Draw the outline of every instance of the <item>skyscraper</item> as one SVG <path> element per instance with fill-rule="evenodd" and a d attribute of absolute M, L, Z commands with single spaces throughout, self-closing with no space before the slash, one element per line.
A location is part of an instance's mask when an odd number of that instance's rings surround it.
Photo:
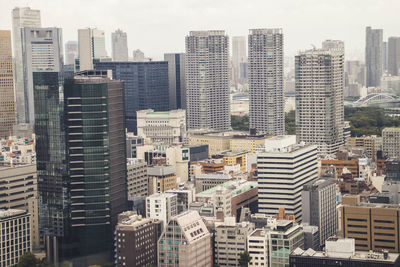
<path fill-rule="evenodd" d="M 59 72 L 62 70 L 63 62 L 62 35 L 62 30 L 59 28 L 31 28 L 27 27 L 21 30 L 22 38 L 23 74 L 23 78 L 26 97 L 25 100 L 25 116 L 30 124 L 34 123 L 34 109 L 33 82 L 32 78 L 33 72 Z"/>
<path fill-rule="evenodd" d="M 16 104 L 17 122 L 22 124 L 29 123 L 33 124 L 30 120 L 29 116 L 27 116 L 28 103 L 29 103 L 28 95 L 24 86 L 24 77 L 22 43 L 22 34 L 21 29 L 25 27 L 41 27 L 40 11 L 31 9 L 28 7 L 21 8 L 17 7 L 12 10 L 13 39 L 13 48 L 15 60 L 15 92 Z"/>
<path fill-rule="evenodd" d="M 127 34 L 121 30 L 119 29 L 112 33 L 112 57 L 113 61 L 128 61 L 128 51 L 127 38 Z"/>
<path fill-rule="evenodd" d="M 233 78 L 233 79 L 236 85 L 237 83 L 241 77 L 240 76 L 241 71 L 242 73 L 241 67 L 241 63 L 245 63 L 247 62 L 246 43 L 246 37 L 244 36 L 236 36 L 232 37 L 232 56 Z"/>
<path fill-rule="evenodd" d="M 106 57 L 107 55 L 105 48 L 105 40 L 104 31 L 102 30 L 88 28 L 86 29 L 79 29 L 78 32 L 79 57 L 80 70 L 90 70 L 94 68 L 94 61 Z"/>
<path fill-rule="evenodd" d="M 78 58 L 78 42 L 76 41 L 67 41 L 65 45 L 65 64 L 68 65 L 74 65 L 75 63 L 75 59 Z"/>
<path fill-rule="evenodd" d="M 134 50 L 132 55 L 133 55 L 132 61 L 135 62 L 142 62 L 146 61 L 145 58 L 145 56 L 143 52 L 139 49 L 135 50 Z"/>
<path fill-rule="evenodd" d="M 383 60 L 383 70 L 385 73 L 388 69 L 388 43 L 389 42 L 385 41 L 383 43 L 383 56 L 382 54 Z"/>
<path fill-rule="evenodd" d="M 8 138 L 12 132 L 12 128 L 15 123 L 15 108 L 13 78 L 13 65 L 11 45 L 11 32 L 6 30 L 0 30 L 0 138 Z"/>
<path fill-rule="evenodd" d="M 382 75 L 383 63 L 382 55 L 383 53 L 383 29 L 372 29 L 369 25 L 366 29 L 366 46 L 365 53 L 366 75 L 366 87 L 378 87 L 380 84 Z"/>
<path fill-rule="evenodd" d="M 340 40 L 330 40 L 330 39 L 322 42 L 322 49 L 325 50 L 342 50 L 344 53 L 345 48 L 344 46 L 344 42 Z"/>
<path fill-rule="evenodd" d="M 226 130 L 230 128 L 230 109 L 229 86 L 229 74 L 228 70 L 229 60 L 229 38 L 222 29 L 215 31 L 191 31 L 186 38 L 186 75 L 187 97 L 187 124 L 189 129 L 203 129 Z"/>
<path fill-rule="evenodd" d="M 249 49 L 249 67 L 248 65 L 249 75 L 250 107 L 250 128 L 255 129 L 261 133 L 275 135 L 283 135 L 285 130 L 284 113 L 283 80 L 283 36 L 282 29 L 252 29 L 249 33 L 248 39 Z"/>
<path fill-rule="evenodd" d="M 399 76 L 400 70 L 400 37 L 389 37 L 388 42 L 388 51 L 387 49 L 388 55 L 388 73 L 393 76 Z"/>
<path fill-rule="evenodd" d="M 335 153 L 343 142 L 344 116 L 343 91 L 344 89 L 344 55 L 343 50 L 332 49 L 330 50 L 315 49 L 301 52 L 295 57 L 295 71 L 296 79 L 295 83 L 296 91 L 296 134 L 299 141 L 308 144 L 317 144 L 319 152 L 322 155 Z"/>
<path fill-rule="evenodd" d="M 185 65 L 185 53 L 172 53 L 170 54 L 164 54 L 164 61 L 168 61 L 168 67 L 169 89 L 169 110 L 180 109 L 186 109 L 186 88 Z"/>
<path fill-rule="evenodd" d="M 100 62 L 96 64 L 96 70 L 112 70 L 113 79 L 121 80 L 124 84 L 126 127 L 129 132 L 137 133 L 137 116 L 136 112 L 139 110 L 149 109 L 153 109 L 156 111 L 167 111 L 169 108 L 169 100 L 168 67 L 168 63 L 164 61 L 153 61 L 151 62 Z"/>

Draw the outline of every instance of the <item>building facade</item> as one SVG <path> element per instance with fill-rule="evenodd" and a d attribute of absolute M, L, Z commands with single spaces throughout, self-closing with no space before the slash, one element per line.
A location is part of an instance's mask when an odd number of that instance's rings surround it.
<path fill-rule="evenodd" d="M 382 149 L 385 156 L 390 158 L 391 157 L 400 158 L 400 128 L 388 127 L 389 128 L 384 128 L 382 131 Z"/>
<path fill-rule="evenodd" d="M 389 37 L 388 40 L 387 46 L 388 55 L 387 59 L 388 63 L 388 73 L 393 76 L 399 76 L 400 68 L 400 37 Z"/>
<path fill-rule="evenodd" d="M 76 41 L 67 41 L 65 44 L 65 64 L 68 65 L 74 65 L 75 63 L 75 61 L 78 57 L 78 42 Z"/>
<path fill-rule="evenodd" d="M 366 87 L 378 87 L 380 86 L 383 69 L 383 29 L 372 29 L 369 25 L 366 29 L 366 44 L 365 53 L 366 75 Z"/>
<path fill-rule="evenodd" d="M 169 165 L 159 165 L 155 166 L 151 166 L 147 168 L 148 180 L 149 185 L 148 187 L 149 195 L 156 193 L 161 193 L 172 189 L 176 189 L 178 185 L 177 180 L 176 172 L 174 167 Z"/>
<path fill-rule="evenodd" d="M 169 89 L 169 110 L 182 109 L 186 109 L 187 96 L 186 93 L 186 84 L 185 61 L 185 53 L 171 53 L 169 54 L 164 54 L 164 61 L 168 62 Z"/>
<path fill-rule="evenodd" d="M 248 235 L 247 250 L 251 259 L 250 263 L 248 265 L 249 267 L 260 266 L 269 266 L 269 249 L 270 237 L 269 232 L 263 229 L 256 229 Z"/>
<path fill-rule="evenodd" d="M 250 127 L 260 133 L 274 135 L 282 135 L 285 133 L 284 112 L 283 81 L 283 36 L 282 29 L 251 29 L 248 37 L 249 63 L 248 67 L 249 75 L 250 109 Z"/>
<path fill-rule="evenodd" d="M 131 198 L 139 196 L 148 196 L 148 184 L 147 169 L 147 165 L 145 161 L 141 159 L 133 158 L 127 158 L 127 184 L 128 198 Z"/>
<path fill-rule="evenodd" d="M 172 193 L 158 193 L 150 195 L 146 199 L 146 217 L 149 218 L 161 220 L 163 223 L 164 228 L 174 216 L 178 215 L 177 200 L 178 202 L 177 195 Z"/>
<path fill-rule="evenodd" d="M 128 61 L 128 51 L 127 36 L 126 32 L 123 32 L 123 31 L 119 29 L 112 33 L 112 57 L 113 61 Z"/>
<path fill-rule="evenodd" d="M 94 61 L 97 61 L 107 56 L 105 45 L 105 38 L 104 31 L 102 30 L 88 28 L 86 29 L 78 29 L 79 66 L 79 70 L 81 71 L 94 69 Z"/>
<path fill-rule="evenodd" d="M 229 86 L 229 72 L 228 68 L 229 62 L 229 39 L 224 31 L 192 31 L 186 38 L 186 59 L 185 63 L 186 67 L 187 105 L 187 124 L 189 129 L 205 129 L 226 130 L 230 128 L 230 109 Z"/>
<path fill-rule="evenodd" d="M 240 75 L 246 70 L 241 69 L 246 65 L 243 64 L 247 63 L 246 39 L 246 37 L 245 36 L 233 36 L 232 39 L 232 61 L 233 75 L 232 80 L 237 87 L 237 83 L 242 79 L 244 75 Z"/>

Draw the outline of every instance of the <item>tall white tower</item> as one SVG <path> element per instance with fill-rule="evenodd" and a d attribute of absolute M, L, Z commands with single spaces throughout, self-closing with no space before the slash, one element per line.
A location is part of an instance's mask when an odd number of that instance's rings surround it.
<path fill-rule="evenodd" d="M 112 33 L 112 57 L 113 61 L 128 61 L 128 51 L 127 38 L 127 34 L 121 30 L 119 29 Z"/>

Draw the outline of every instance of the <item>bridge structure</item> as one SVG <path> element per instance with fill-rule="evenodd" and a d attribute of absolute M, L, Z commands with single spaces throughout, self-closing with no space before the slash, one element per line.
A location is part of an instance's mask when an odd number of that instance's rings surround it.
<path fill-rule="evenodd" d="M 363 97 L 352 103 L 352 106 L 357 107 L 362 106 L 366 106 L 374 104 L 376 104 L 391 103 L 400 102 L 400 96 L 398 96 L 393 94 L 385 93 L 371 93 L 364 97 Z"/>

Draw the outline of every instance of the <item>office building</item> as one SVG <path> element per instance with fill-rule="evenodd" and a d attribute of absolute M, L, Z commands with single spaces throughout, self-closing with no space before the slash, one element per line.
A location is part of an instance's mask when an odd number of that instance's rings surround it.
<path fill-rule="evenodd" d="M 393 76 L 399 76 L 400 70 L 400 37 L 390 37 L 388 38 L 387 47 L 387 53 L 388 73 Z"/>
<path fill-rule="evenodd" d="M 0 95 L 0 138 L 8 138 L 12 133 L 13 126 L 15 125 L 16 119 L 14 93 L 14 88 L 13 63 L 11 43 L 11 32 L 6 30 L 0 30 Z"/>
<path fill-rule="evenodd" d="M 324 246 L 325 242 L 328 238 L 337 234 L 338 224 L 337 220 L 336 199 L 336 182 L 332 179 L 320 179 L 315 181 L 310 182 L 303 187 L 302 196 L 302 222 L 314 226 L 318 226 L 319 236 L 319 245 L 320 247 Z"/>
<path fill-rule="evenodd" d="M 172 193 L 177 195 L 177 200 L 178 214 L 189 209 L 190 204 L 194 201 L 194 195 L 195 193 L 193 189 L 174 189 L 172 190 L 167 190 L 166 193 Z"/>
<path fill-rule="evenodd" d="M 303 223 L 302 225 L 304 236 L 304 249 L 306 249 L 311 248 L 315 250 L 319 250 L 321 246 L 320 245 L 320 237 L 319 233 L 318 226 L 308 225 Z M 325 239 L 324 242 L 325 244 Z"/>
<path fill-rule="evenodd" d="M 164 61 L 168 62 L 169 91 L 169 110 L 182 109 L 186 109 L 186 97 L 187 99 L 186 90 L 186 83 L 185 60 L 185 53 L 171 53 L 167 54 L 164 54 Z"/>
<path fill-rule="evenodd" d="M 283 84 L 283 36 L 282 29 L 251 29 L 248 38 L 249 49 L 249 66 L 248 64 L 249 78 L 250 108 L 250 129 L 254 129 L 259 133 L 274 135 L 281 135 L 285 134 Z"/>
<path fill-rule="evenodd" d="M 128 198 L 133 198 L 139 196 L 148 196 L 148 183 L 147 170 L 147 166 L 146 162 L 142 159 L 132 158 L 127 158 L 127 186 Z"/>
<path fill-rule="evenodd" d="M 68 65 L 73 65 L 75 64 L 75 60 L 79 57 L 78 54 L 78 42 L 76 41 L 69 41 L 65 43 L 65 64 Z"/>
<path fill-rule="evenodd" d="M 156 112 L 151 109 L 143 110 L 137 111 L 137 126 L 138 136 L 142 137 L 146 139 L 150 139 L 152 144 L 170 145 L 180 143 L 182 143 L 186 135 L 186 114 L 185 110 L 175 110 L 160 112 Z"/>
<path fill-rule="evenodd" d="M 237 86 L 237 84 L 241 78 L 244 78 L 241 74 L 245 65 L 242 64 L 247 62 L 246 39 L 246 36 L 235 36 L 233 37 L 232 38 L 232 59 L 233 77 L 234 85 Z"/>
<path fill-rule="evenodd" d="M 232 180 L 233 179 L 229 174 L 217 173 L 203 173 L 196 176 L 194 181 L 196 190 L 196 193 L 199 193 L 203 191 L 207 190 L 216 186 Z"/>
<path fill-rule="evenodd" d="M 25 211 L 16 209 L 11 209 L 7 210 L 0 210 L 0 266 L 5 267 L 12 266 L 16 266 L 20 258 L 23 254 L 32 250 L 31 235 L 30 231 L 31 215 Z"/>
<path fill-rule="evenodd" d="M 270 237 L 269 232 L 265 229 L 256 229 L 248 235 L 247 246 L 247 250 L 251 259 L 247 267 L 264 266 L 269 266 L 269 249 Z"/>
<path fill-rule="evenodd" d="M 198 267 L 209 267 L 213 266 L 212 257 L 211 236 L 206 226 L 197 211 L 187 211 L 172 218 L 165 229 L 158 241 L 158 266 L 163 267 L 185 267 L 189 266 Z"/>
<path fill-rule="evenodd" d="M 254 229 L 254 224 L 247 222 L 236 223 L 235 217 L 226 217 L 223 223 L 220 224 L 215 227 L 215 233 L 214 246 L 215 256 L 214 254 L 215 263 L 219 266 L 240 266 L 239 264 L 240 254 L 247 250 L 247 238 Z"/>
<path fill-rule="evenodd" d="M 94 63 L 98 61 L 103 58 L 107 57 L 107 54 L 105 46 L 105 38 L 104 31 L 102 30 L 88 28 L 86 29 L 78 29 L 78 34 L 79 56 L 79 70 L 81 71 L 94 69 Z"/>
<path fill-rule="evenodd" d="M 372 29 L 369 25 L 366 29 L 366 44 L 365 53 L 366 75 L 366 87 L 379 87 L 380 85 L 382 75 L 383 71 L 383 55 L 382 57 L 383 51 L 383 29 Z"/>
<path fill-rule="evenodd" d="M 382 137 L 379 137 L 375 135 L 370 135 L 372 136 L 353 137 L 349 138 L 346 143 L 348 145 L 352 147 L 364 147 L 367 153 L 367 157 L 375 162 L 377 158 L 376 154 L 379 149 L 379 145 L 382 144 Z"/>
<path fill-rule="evenodd" d="M 389 158 L 391 157 L 400 158 L 400 128 L 391 127 L 387 127 L 382 130 L 382 149 L 385 156 Z"/>
<path fill-rule="evenodd" d="M 23 49 L 23 42 L 22 38 L 23 34 L 23 28 L 28 27 L 41 27 L 41 23 L 40 10 L 36 10 L 25 7 L 21 8 L 17 7 L 13 9 L 12 14 L 13 40 L 13 47 L 15 62 L 15 96 L 16 102 L 17 124 L 30 124 L 32 128 L 34 121 L 30 122 L 31 117 L 27 116 L 28 105 L 29 101 L 29 96 L 27 93 L 24 82 L 24 74 Z M 33 93 L 29 94 L 32 98 L 31 102 L 33 102 Z M 33 110 L 31 110 L 32 115 L 33 117 Z"/>
<path fill-rule="evenodd" d="M 123 31 L 119 29 L 112 33 L 112 57 L 113 61 L 128 61 L 128 53 L 127 36 L 126 32 L 123 32 Z"/>
<path fill-rule="evenodd" d="M 342 50 L 344 53 L 345 48 L 344 46 L 344 42 L 340 40 L 326 40 L 322 42 L 322 49 L 325 50 Z"/>
<path fill-rule="evenodd" d="M 148 187 L 148 191 L 149 195 L 156 193 L 161 193 L 173 189 L 177 189 L 178 185 L 176 173 L 174 167 L 170 165 L 158 165 L 154 166 L 147 167 L 148 183 L 149 183 Z"/>
<path fill-rule="evenodd" d="M 168 111 L 169 107 L 169 100 L 168 96 L 169 92 L 168 73 L 168 63 L 163 61 L 158 62 L 154 61 L 150 62 L 101 62 L 96 64 L 96 69 L 101 70 L 112 70 L 113 79 L 117 79 L 124 82 L 125 105 L 126 119 L 126 127 L 129 132 L 137 133 L 137 116 L 136 112 L 140 110 L 152 109 L 155 111 Z"/>
<path fill-rule="evenodd" d="M 224 31 L 192 31 L 186 38 L 186 75 L 187 97 L 187 125 L 189 129 L 203 129 L 226 130 L 230 128 L 230 108 L 229 85 L 229 73 L 228 69 L 229 61 L 229 38 Z"/>
<path fill-rule="evenodd" d="M 265 151 L 257 153 L 258 183 L 259 187 L 258 212 L 273 216 L 278 214 L 279 208 L 283 207 L 288 215 L 294 215 L 296 220 L 300 223 L 302 216 L 302 212 L 301 193 L 305 184 L 317 179 L 318 164 L 317 159 L 317 147 L 301 144 L 295 144 L 294 136 L 279 136 L 266 140 Z"/>
<path fill-rule="evenodd" d="M 129 133 L 128 131 L 127 135 L 126 146 L 127 158 L 136 158 L 137 156 L 137 147 L 145 145 L 144 144 L 144 140 L 143 138 L 138 136 L 134 136 L 133 133 Z"/>
<path fill-rule="evenodd" d="M 146 217 L 149 218 L 161 220 L 163 223 L 164 228 L 172 218 L 178 214 L 177 201 L 177 195 L 172 193 L 156 193 L 151 195 L 146 198 Z"/>
<path fill-rule="evenodd" d="M 139 49 L 133 51 L 133 56 L 132 61 L 135 62 L 143 62 L 147 61 L 143 52 Z"/>
<path fill-rule="evenodd" d="M 115 248 L 116 252 L 115 257 L 117 267 L 139 267 L 151 265 L 156 266 L 157 262 L 157 240 L 161 234 L 162 226 L 160 220 L 148 218 L 143 218 L 131 211 L 127 211 L 118 215 L 118 223 L 115 230 Z"/>
<path fill-rule="evenodd" d="M 290 254 L 290 267 L 299 267 L 320 266 L 333 267 L 337 266 L 350 267 L 356 266 L 375 267 L 391 267 L 400 266 L 400 258 L 398 254 L 390 253 L 386 251 L 372 252 L 356 251 L 354 239 L 343 239 L 332 237 L 327 240 L 325 251 L 316 251 L 312 249 L 305 250 L 298 248 Z"/>
<path fill-rule="evenodd" d="M 315 49 L 301 52 L 295 57 L 296 87 L 296 134 L 299 142 L 317 145 L 319 153 L 322 155 L 335 153 L 344 141 L 344 106 L 343 101 L 344 79 L 344 51 L 339 49 L 327 50 Z"/>

